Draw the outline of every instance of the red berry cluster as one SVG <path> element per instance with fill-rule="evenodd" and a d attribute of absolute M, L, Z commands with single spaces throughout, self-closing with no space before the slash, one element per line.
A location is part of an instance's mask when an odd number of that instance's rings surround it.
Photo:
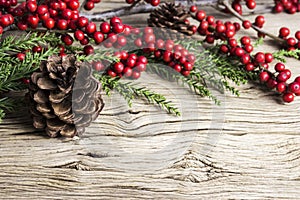
<path fill-rule="evenodd" d="M 266 82 L 268 87 L 272 89 L 276 88 L 277 91 L 282 94 L 282 97 L 283 101 L 289 103 L 293 101 L 295 96 L 300 96 L 300 77 L 298 77 L 292 82 L 287 84 L 287 80 L 291 78 L 291 72 L 288 68 L 287 70 L 285 66 L 283 63 L 277 63 L 274 68 L 276 72 L 274 73 L 268 72 L 270 71 L 265 71 L 260 73 L 260 77 L 261 81 Z"/>
<path fill-rule="evenodd" d="M 170 39 L 165 40 L 163 39 L 157 39 L 153 29 L 150 27 L 146 27 L 143 31 L 142 36 L 136 38 L 134 41 L 135 46 L 139 48 L 143 48 L 143 51 L 149 54 L 154 56 L 157 60 L 161 60 L 167 65 L 171 67 L 176 71 L 180 73 L 185 76 L 188 76 L 193 67 L 195 60 L 195 56 L 187 51 L 183 46 L 178 44 L 174 44 L 174 41 Z"/>
<path fill-rule="evenodd" d="M 293 14 L 300 11 L 300 2 L 299 4 L 298 0 L 274 0 L 275 6 L 274 5 L 273 10 L 276 13 L 284 12 L 283 11 L 288 13 Z"/>
<path fill-rule="evenodd" d="M 115 63 L 107 70 L 107 74 L 111 76 L 111 77 L 115 77 L 117 76 L 121 77 L 123 76 L 127 78 L 137 79 L 140 77 L 141 73 L 145 71 L 146 70 L 146 66 L 148 62 L 147 58 L 144 56 L 139 56 L 133 53 L 130 54 L 125 51 L 120 51 L 122 52 L 116 52 L 115 55 L 116 56 L 120 58 L 120 61 Z"/>
<path fill-rule="evenodd" d="M 206 36 L 205 41 L 208 43 L 213 44 L 216 39 L 220 39 L 224 41 L 228 39 L 232 38 L 235 36 L 236 32 L 240 30 L 240 24 L 235 22 L 234 23 L 227 21 L 224 23 L 220 20 L 215 20 L 214 16 L 209 15 L 207 16 L 205 11 L 201 10 L 196 11 L 191 6 L 190 11 L 193 10 L 195 13 L 194 18 L 200 22 L 199 27 L 198 25 L 197 31 L 200 35 L 205 36 Z"/>
<path fill-rule="evenodd" d="M 269 71 L 269 65 L 273 60 L 273 55 L 269 53 L 258 52 L 252 56 L 253 46 L 250 37 L 244 35 L 238 42 L 234 37 L 236 33 L 240 28 L 239 23 L 224 22 L 217 20 L 215 21 L 213 16 L 206 16 L 206 13 L 201 10 L 199 12 L 195 6 L 191 6 L 189 11 L 196 13 L 194 18 L 198 20 L 200 23 L 197 30 L 200 35 L 206 36 L 205 41 L 208 43 L 214 43 L 216 39 L 224 41 L 224 43 L 220 45 L 220 52 L 221 52 L 239 61 L 244 67 L 245 71 L 254 71 L 258 72 L 259 78 L 262 83 L 266 84 L 267 87 L 271 89 L 276 89 L 282 96 L 283 102 L 292 102 L 295 95 L 300 96 L 300 77 L 297 77 L 293 83 L 286 83 L 291 76 L 291 71 L 285 68 L 285 64 L 279 63 L 275 64 L 275 72 L 273 73 Z M 282 27 L 278 36 L 286 40 L 287 47 L 290 51 L 296 48 L 300 48 L 300 31 L 295 32 L 295 38 L 289 37 L 290 31 L 288 28 Z M 253 25 L 262 28 L 266 20 L 260 15 L 256 17 L 254 24 L 247 20 L 243 21 L 243 26 L 246 30 Z M 260 32 L 258 35 L 263 36 Z"/>
<path fill-rule="evenodd" d="M 235 11 L 241 15 L 242 15 L 242 9 L 241 0 L 234 0 L 231 5 L 231 6 Z M 245 1 L 247 8 L 252 10 L 253 9 L 256 7 L 256 1 L 254 0 L 245 0 Z"/>
<path fill-rule="evenodd" d="M 145 1 L 153 6 L 158 6 L 160 2 L 160 0 L 145 0 Z M 130 4 L 134 4 L 132 3 L 137 2 L 137 0 L 126 0 L 126 3 Z"/>
<path fill-rule="evenodd" d="M 102 1 L 100 0 L 89 0 L 85 2 L 84 7 L 85 10 L 92 10 L 95 6 L 96 3 L 100 3 Z"/>
<path fill-rule="evenodd" d="M 300 49 L 300 31 L 296 31 L 294 35 L 294 37 L 289 37 L 290 35 L 290 29 L 286 27 L 281 27 L 279 31 L 279 32 L 278 36 L 286 41 L 286 46 L 284 47 L 288 50 L 291 50 Z"/>

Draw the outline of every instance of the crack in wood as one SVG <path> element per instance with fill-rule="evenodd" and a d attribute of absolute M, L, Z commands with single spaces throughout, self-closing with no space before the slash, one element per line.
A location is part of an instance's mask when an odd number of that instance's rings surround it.
<path fill-rule="evenodd" d="M 89 171 L 92 169 L 86 164 L 85 164 L 81 161 L 72 161 L 74 162 L 70 162 L 65 164 L 59 165 L 48 167 L 49 168 L 66 168 L 79 170 L 84 171 Z"/>

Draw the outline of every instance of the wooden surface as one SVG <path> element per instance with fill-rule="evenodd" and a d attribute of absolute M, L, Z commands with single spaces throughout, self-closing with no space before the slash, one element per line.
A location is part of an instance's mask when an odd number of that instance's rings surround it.
<path fill-rule="evenodd" d="M 111 98 L 105 97 L 106 106 L 96 122 L 91 125 L 82 137 L 71 139 L 51 139 L 32 129 L 30 120 L 26 111 L 8 117 L 0 126 L 0 199 L 300 199 L 300 138 L 299 131 L 300 123 L 298 98 L 293 104 L 284 105 L 276 100 L 276 95 L 250 84 L 241 86 L 241 98 L 234 97 L 229 94 L 222 96 L 223 102 L 222 107 L 216 107 L 208 99 L 196 97 L 185 89 L 146 73 L 140 81 L 154 90 L 164 94 L 178 105 L 182 113 L 182 117 L 170 116 L 143 101 L 136 102 L 130 109 L 118 94 L 114 94 Z M 294 31 L 298 28 L 300 14 L 292 15 L 282 14 L 278 15 L 266 14 L 266 29 L 276 34 L 280 26 L 286 25 Z M 296 74 L 300 74 L 299 61 L 289 59 L 288 64 Z M 266 41 L 260 48 L 271 52 L 277 49 L 274 43 Z M 130 17 L 125 20 L 129 23 L 136 23 L 136 17 Z M 138 24 L 144 24 L 145 16 L 139 16 Z M 219 13 L 219 18 L 224 20 L 231 19 Z M 104 7 L 112 7 L 109 3 L 102 3 Z M 254 36 L 255 32 L 249 31 Z"/>

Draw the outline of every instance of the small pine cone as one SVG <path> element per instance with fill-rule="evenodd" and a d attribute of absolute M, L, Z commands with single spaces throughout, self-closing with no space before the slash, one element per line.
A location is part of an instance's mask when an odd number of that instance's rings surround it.
<path fill-rule="evenodd" d="M 148 25 L 152 27 L 155 27 L 160 28 L 159 31 L 159 35 L 167 39 L 182 39 L 186 37 L 186 36 L 190 36 L 193 35 L 193 31 L 189 30 L 190 24 L 185 21 L 190 15 L 181 4 L 175 5 L 175 3 L 168 2 L 163 4 L 159 7 L 158 8 L 151 12 L 150 17 L 148 20 Z"/>
<path fill-rule="evenodd" d="M 33 120 L 33 126 L 38 129 L 45 129 L 47 133 L 50 137 L 55 137 L 59 136 L 72 137 L 76 135 L 81 134 L 85 131 L 85 127 L 89 126 L 91 122 L 97 118 L 104 105 L 100 95 L 100 84 L 92 75 L 91 66 L 87 63 L 76 61 L 76 57 L 73 55 L 68 55 L 64 57 L 56 56 L 49 57 L 47 61 L 41 63 L 39 70 L 32 74 L 29 86 L 28 98 L 30 106 L 30 110 Z"/>

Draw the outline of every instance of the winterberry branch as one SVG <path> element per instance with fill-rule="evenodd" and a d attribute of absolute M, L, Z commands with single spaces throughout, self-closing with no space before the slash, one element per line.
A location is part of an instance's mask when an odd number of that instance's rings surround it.
<path fill-rule="evenodd" d="M 262 29 L 258 27 L 253 24 L 252 23 L 251 28 L 252 28 L 259 33 L 261 33 L 269 37 L 282 44 L 283 44 L 287 43 L 281 38 L 277 37 L 277 36 L 265 31 Z M 247 20 L 244 18 L 238 13 L 233 9 L 229 3 L 229 0 L 219 0 L 219 4 L 225 6 L 226 9 L 232 14 L 236 17 L 243 22 L 243 21 Z"/>
<path fill-rule="evenodd" d="M 83 16 L 93 21 L 103 21 L 109 18 L 111 18 L 115 16 L 121 17 L 122 16 L 138 14 L 145 13 L 149 13 L 156 9 L 156 7 L 149 4 L 135 4 L 133 7 L 132 5 L 107 11 L 102 12 L 98 12 L 90 14 L 81 13 L 81 16 Z M 212 5 L 217 4 L 218 0 L 204 0 L 202 1 L 197 1 L 193 3 L 193 5 L 202 6 L 208 6 Z M 190 3 L 185 1 L 183 2 L 180 1 L 181 4 L 186 7 L 190 5 Z"/>

